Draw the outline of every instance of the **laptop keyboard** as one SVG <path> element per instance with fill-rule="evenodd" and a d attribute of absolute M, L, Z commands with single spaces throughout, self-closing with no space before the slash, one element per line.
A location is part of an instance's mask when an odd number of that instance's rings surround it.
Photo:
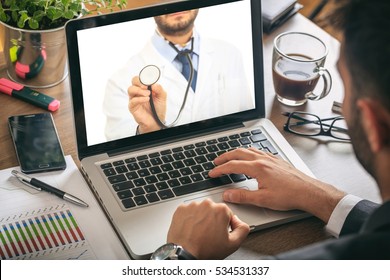
<path fill-rule="evenodd" d="M 267 139 L 265 134 L 259 129 L 258 129 L 228 136 L 164 150 L 125 159 L 102 164 L 101 168 L 116 193 L 124 208 L 129 209 L 159 202 L 192 193 L 250 179 L 250 178 L 242 174 L 235 174 L 227 175 L 217 178 L 210 178 L 207 173 L 214 168 L 213 160 L 218 156 L 228 151 L 241 147 L 247 148 L 254 147 L 271 153 L 276 155 L 277 151 Z"/>

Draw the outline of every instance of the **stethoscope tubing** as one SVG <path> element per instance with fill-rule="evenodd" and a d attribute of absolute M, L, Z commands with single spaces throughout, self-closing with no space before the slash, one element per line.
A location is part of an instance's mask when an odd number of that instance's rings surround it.
<path fill-rule="evenodd" d="M 170 128 L 176 125 L 179 120 L 181 116 L 187 101 L 189 91 L 192 84 L 193 79 L 194 75 L 194 68 L 193 63 L 191 58 L 191 54 L 193 51 L 193 38 L 191 38 L 191 49 L 189 50 L 181 51 L 177 49 L 175 45 L 171 42 L 168 42 L 171 47 L 179 54 L 181 55 L 185 55 L 187 60 L 188 60 L 190 67 L 190 74 L 187 85 L 185 93 L 181 107 L 176 118 L 172 123 L 168 124 L 168 125 L 161 121 L 161 120 L 158 115 L 154 104 L 152 90 L 152 85 L 148 85 L 148 89 L 150 92 L 150 97 L 149 101 L 152 113 L 155 120 L 160 127 L 161 129 L 165 129 Z"/>

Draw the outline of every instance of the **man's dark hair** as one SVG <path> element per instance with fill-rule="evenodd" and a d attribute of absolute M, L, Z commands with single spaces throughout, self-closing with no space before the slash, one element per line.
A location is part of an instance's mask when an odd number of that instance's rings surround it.
<path fill-rule="evenodd" d="M 344 52 L 348 69 L 350 72 L 353 80 L 355 93 L 357 98 L 366 96 L 378 98 L 390 110 L 390 0 L 334 0 L 332 4 L 337 7 L 328 19 L 331 25 L 342 32 L 345 47 Z"/>

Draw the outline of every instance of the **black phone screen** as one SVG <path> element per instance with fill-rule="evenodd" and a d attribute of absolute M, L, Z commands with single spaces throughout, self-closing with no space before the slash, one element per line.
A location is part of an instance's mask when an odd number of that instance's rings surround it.
<path fill-rule="evenodd" d="M 66 164 L 63 152 L 51 113 L 42 113 L 38 114 L 14 116 L 9 117 L 8 122 L 17 155 L 22 172 L 27 173 L 41 172 L 46 171 L 64 169 L 66 168 Z"/>

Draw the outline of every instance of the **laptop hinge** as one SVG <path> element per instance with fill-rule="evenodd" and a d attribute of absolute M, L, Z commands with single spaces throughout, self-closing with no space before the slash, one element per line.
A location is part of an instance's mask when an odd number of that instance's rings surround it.
<path fill-rule="evenodd" d="M 216 133 L 228 130 L 244 127 L 244 123 L 236 123 L 238 124 L 221 125 L 217 127 L 210 128 L 195 132 L 191 132 L 184 134 L 180 136 L 172 136 L 167 138 L 163 140 L 153 141 L 149 143 L 144 143 L 134 146 L 130 147 L 124 147 L 120 149 L 115 150 L 111 150 L 111 151 L 107 153 L 109 157 L 117 156 L 125 153 L 132 152 L 162 145 L 166 144 L 170 144 L 174 142 L 187 140 L 192 138 L 202 136 L 209 135 L 212 133 Z"/>

